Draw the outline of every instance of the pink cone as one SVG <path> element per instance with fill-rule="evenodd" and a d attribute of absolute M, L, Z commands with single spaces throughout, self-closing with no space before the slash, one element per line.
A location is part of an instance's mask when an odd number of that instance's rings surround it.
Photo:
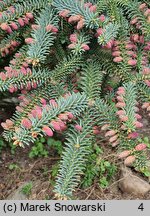
<path fill-rule="evenodd" d="M 145 67 L 142 72 L 144 75 L 150 74 L 150 68 L 146 67 Z"/>
<path fill-rule="evenodd" d="M 120 102 L 123 102 L 124 101 L 123 97 L 119 96 L 117 96 L 117 100 Z"/>
<path fill-rule="evenodd" d="M 139 18 L 135 18 L 131 20 L 130 23 L 131 24 L 133 25 L 137 23 L 138 19 Z"/>
<path fill-rule="evenodd" d="M 11 34 L 12 32 L 12 30 L 10 26 L 8 26 L 7 31 L 6 29 L 7 33 Z"/>
<path fill-rule="evenodd" d="M 7 78 L 6 74 L 3 72 L 1 72 L 0 75 L 1 80 L 5 81 Z"/>
<path fill-rule="evenodd" d="M 19 112 L 23 112 L 24 111 L 20 106 L 16 106 L 16 110 Z"/>
<path fill-rule="evenodd" d="M 22 67 L 21 66 L 20 72 L 24 75 L 28 74 L 27 73 L 26 68 Z"/>
<path fill-rule="evenodd" d="M 2 122 L 1 125 L 5 130 L 8 130 L 9 128 L 6 123 Z"/>
<path fill-rule="evenodd" d="M 128 116 L 121 116 L 123 115 L 119 116 L 120 120 L 124 122 L 128 121 Z"/>
<path fill-rule="evenodd" d="M 98 135 L 100 134 L 100 130 L 96 129 L 93 129 L 93 134 Z"/>
<path fill-rule="evenodd" d="M 26 44 L 32 44 L 34 41 L 34 39 L 32 38 L 26 38 L 25 41 Z"/>
<path fill-rule="evenodd" d="M 9 27 L 10 26 L 6 23 L 2 23 L 0 26 L 1 29 L 5 31 L 7 31 L 7 30 Z"/>
<path fill-rule="evenodd" d="M 40 25 L 32 24 L 31 27 L 33 30 L 38 30 L 40 27 Z"/>
<path fill-rule="evenodd" d="M 144 12 L 144 16 L 148 17 L 146 16 L 150 15 L 150 9 L 148 9 Z"/>
<path fill-rule="evenodd" d="M 43 105 L 46 105 L 47 103 L 45 99 L 44 98 L 40 98 L 42 99 L 40 100 Z"/>
<path fill-rule="evenodd" d="M 42 130 L 47 136 L 52 137 L 53 135 L 53 131 L 47 126 L 43 126 Z"/>
<path fill-rule="evenodd" d="M 137 132 L 133 132 L 129 134 L 128 135 L 129 140 L 130 138 L 133 139 L 137 138 L 139 135 Z"/>
<path fill-rule="evenodd" d="M 14 93 L 15 91 L 15 87 L 14 86 L 10 86 L 9 89 L 9 90 L 10 93 Z"/>
<path fill-rule="evenodd" d="M 75 16 L 70 16 L 68 20 L 69 23 L 73 22 L 77 22 L 80 21 L 81 17 L 80 15 L 73 15 Z"/>
<path fill-rule="evenodd" d="M 116 93 L 121 96 L 124 95 L 125 95 L 125 91 L 123 90 L 118 90 Z"/>
<path fill-rule="evenodd" d="M 140 5 L 139 8 L 139 9 L 143 11 L 143 9 L 147 8 L 146 7 L 146 3 L 144 3 Z"/>
<path fill-rule="evenodd" d="M 81 126 L 77 124 L 77 125 L 74 126 L 77 131 L 82 131 L 82 127 Z"/>
<path fill-rule="evenodd" d="M 114 147 L 115 147 L 120 143 L 119 140 L 117 140 L 111 144 L 113 148 Z"/>
<path fill-rule="evenodd" d="M 124 151 L 118 154 L 118 158 L 121 159 L 122 159 L 130 155 L 131 154 L 131 150 L 124 150 Z"/>
<path fill-rule="evenodd" d="M 117 140 L 118 136 L 119 135 L 114 135 L 116 136 L 112 136 L 109 140 L 109 142 L 113 142 Z"/>
<path fill-rule="evenodd" d="M 54 26 L 50 24 L 46 26 L 46 31 L 49 32 L 47 31 L 52 31 L 53 27 Z"/>
<path fill-rule="evenodd" d="M 128 156 L 125 160 L 124 163 L 126 166 L 130 166 L 134 163 L 136 159 L 134 155 L 130 155 L 132 156 Z"/>
<path fill-rule="evenodd" d="M 83 28 L 84 26 L 84 20 L 82 19 L 78 22 L 77 26 L 77 30 L 79 30 Z"/>
<path fill-rule="evenodd" d="M 92 7 L 91 5 L 89 9 L 90 11 L 91 12 L 96 12 L 97 7 L 95 6 L 97 5 L 92 5 Z"/>
<path fill-rule="evenodd" d="M 102 14 L 99 18 L 101 22 L 104 22 L 105 20 L 105 16 Z"/>
<path fill-rule="evenodd" d="M 122 125 L 121 128 L 122 130 L 126 130 L 127 129 L 125 125 Z"/>
<path fill-rule="evenodd" d="M 139 112 L 139 108 L 138 107 L 134 107 L 135 112 Z"/>
<path fill-rule="evenodd" d="M 60 130 L 63 131 L 67 129 L 67 127 L 65 123 L 63 121 L 59 120 Z"/>
<path fill-rule="evenodd" d="M 6 123 L 8 127 L 12 127 L 14 124 L 14 122 L 8 119 L 7 118 Z"/>
<path fill-rule="evenodd" d="M 139 35 L 138 34 L 134 34 L 132 37 L 132 38 L 134 42 L 138 42 L 139 40 Z"/>
<path fill-rule="evenodd" d="M 121 115 L 125 115 L 126 114 L 124 110 L 119 110 L 115 113 L 120 116 Z"/>
<path fill-rule="evenodd" d="M 58 131 L 62 130 L 61 129 L 59 122 L 53 120 L 50 122 L 51 126 L 55 129 L 54 130 Z"/>
<path fill-rule="evenodd" d="M 69 39 L 71 39 L 69 40 L 73 43 L 76 43 L 77 41 L 77 35 L 75 34 L 71 34 Z"/>
<path fill-rule="evenodd" d="M 145 40 L 143 34 L 141 37 L 140 35 L 139 42 L 142 44 L 144 44 Z"/>
<path fill-rule="evenodd" d="M 83 50 L 87 51 L 91 48 L 86 44 L 82 44 L 81 47 Z"/>
<path fill-rule="evenodd" d="M 10 25 L 13 30 L 18 30 L 18 27 L 16 23 L 15 22 L 11 22 L 11 24 Z"/>
<path fill-rule="evenodd" d="M 72 43 L 73 44 L 68 45 L 69 50 L 70 49 L 74 49 L 76 45 Z"/>
<path fill-rule="evenodd" d="M 62 18 L 66 18 L 70 12 L 70 11 L 65 9 L 65 10 L 60 11 L 59 16 L 64 17 Z"/>
<path fill-rule="evenodd" d="M 146 85 L 149 87 L 150 87 L 150 80 L 145 80 Z"/>
<path fill-rule="evenodd" d="M 115 130 L 111 130 L 105 133 L 105 137 L 112 136 L 116 134 L 117 132 Z"/>
<path fill-rule="evenodd" d="M 149 102 L 145 102 L 144 104 L 143 102 L 142 109 L 145 109 L 149 107 L 150 105 L 150 103 Z"/>
<path fill-rule="evenodd" d="M 119 51 L 114 51 L 113 53 L 112 51 L 112 56 L 115 57 L 119 57 L 121 54 L 121 52 Z"/>
<path fill-rule="evenodd" d="M 21 123 L 23 127 L 27 128 L 25 129 L 30 129 L 32 127 L 32 123 L 31 122 L 28 118 L 23 118 L 25 119 L 22 119 Z"/>
<path fill-rule="evenodd" d="M 57 102 L 53 99 L 52 98 L 49 102 L 52 106 L 57 107 L 58 107 L 58 106 Z"/>
<path fill-rule="evenodd" d="M 103 131 L 108 129 L 110 125 L 108 124 L 106 124 L 102 126 L 101 129 Z"/>
<path fill-rule="evenodd" d="M 104 31 L 103 28 L 99 28 L 98 30 L 97 28 L 97 37 L 101 35 L 101 33 L 102 35 Z"/>
<path fill-rule="evenodd" d="M 118 90 L 121 91 L 125 91 L 125 88 L 123 87 L 119 87 Z"/>
<path fill-rule="evenodd" d="M 38 118 L 39 119 L 43 118 L 42 117 L 42 111 L 41 107 L 36 107 L 36 115 Z"/>
<path fill-rule="evenodd" d="M 19 24 L 22 28 L 25 24 L 22 18 L 19 18 L 18 21 Z"/>
<path fill-rule="evenodd" d="M 128 64 L 132 66 L 135 66 L 137 64 L 137 60 L 131 59 L 129 61 L 128 59 Z"/>
<path fill-rule="evenodd" d="M 54 26 L 52 28 L 52 32 L 55 33 L 59 32 L 58 31 L 58 28 Z"/>
<path fill-rule="evenodd" d="M 64 120 L 68 120 L 68 118 L 67 114 L 63 113 L 61 114 L 59 114 L 58 117 L 60 119 L 64 121 Z"/>
<path fill-rule="evenodd" d="M 135 118 L 138 119 L 142 119 L 142 116 L 138 114 L 135 114 Z"/>
<path fill-rule="evenodd" d="M 28 63 L 27 62 L 23 62 L 22 65 L 23 67 L 27 68 L 28 67 Z"/>
<path fill-rule="evenodd" d="M 71 112 L 67 112 L 68 117 L 69 119 L 73 119 L 74 117 L 74 116 Z"/>
<path fill-rule="evenodd" d="M 116 105 L 117 108 L 122 108 L 126 106 L 127 105 L 123 102 L 120 102 L 116 103 Z"/>
<path fill-rule="evenodd" d="M 26 12 L 26 17 L 30 19 L 34 19 L 32 18 L 34 17 L 32 13 L 28 12 L 27 14 Z"/>
<path fill-rule="evenodd" d="M 116 57 L 112 60 L 117 63 L 124 61 L 123 60 L 123 58 L 121 57 Z"/>
<path fill-rule="evenodd" d="M 92 3 L 88 2 L 84 4 L 85 9 L 87 6 L 88 8 L 92 6 Z"/>
<path fill-rule="evenodd" d="M 135 124 L 136 128 L 140 128 L 143 127 L 143 124 L 138 121 L 137 121 L 133 124 Z"/>
<path fill-rule="evenodd" d="M 25 17 L 24 16 L 23 20 L 26 25 L 29 24 L 29 18 Z"/>
<path fill-rule="evenodd" d="M 141 151 L 147 148 L 147 145 L 145 143 L 142 143 L 138 144 L 135 148 L 136 151 Z"/>
<path fill-rule="evenodd" d="M 37 87 L 37 83 L 36 82 L 32 82 L 32 86 L 35 90 Z"/>

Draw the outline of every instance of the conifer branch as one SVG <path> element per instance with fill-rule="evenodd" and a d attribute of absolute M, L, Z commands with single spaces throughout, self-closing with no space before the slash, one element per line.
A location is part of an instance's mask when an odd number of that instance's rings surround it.
<path fill-rule="evenodd" d="M 92 115 L 89 110 L 84 116 L 84 122 L 82 119 L 78 124 L 82 127 L 82 131 L 75 130 L 73 127 L 68 131 L 64 150 L 62 158 L 60 165 L 59 173 L 56 180 L 55 190 L 54 191 L 57 198 L 62 200 L 71 199 L 73 194 L 72 194 L 75 189 L 79 183 L 80 181 L 80 177 L 85 168 L 85 164 L 88 159 L 88 156 L 90 152 L 90 148 L 92 143 L 92 131 L 91 124 L 93 120 Z"/>
<path fill-rule="evenodd" d="M 49 54 L 50 48 L 53 45 L 54 41 L 56 32 L 57 34 L 58 28 L 58 19 L 56 15 L 54 10 L 50 7 L 52 6 L 47 6 L 41 13 L 39 19 L 38 17 L 36 21 L 37 29 L 33 30 L 33 31 L 31 34 L 32 40 L 33 40 L 31 44 L 29 45 L 29 49 L 27 53 L 32 62 L 33 65 L 40 64 L 38 63 L 43 63 L 45 60 L 47 55 Z"/>
<path fill-rule="evenodd" d="M 44 127 L 46 126 L 49 127 L 49 132 L 50 130 L 52 135 L 52 130 L 56 129 L 56 128 L 53 123 L 52 125 L 52 120 L 56 120 L 58 125 L 58 122 L 59 114 L 64 113 L 72 113 L 73 116 L 78 116 L 84 111 L 87 106 L 87 100 L 85 95 L 83 93 L 82 95 L 78 93 L 77 94 L 73 93 L 73 94 L 69 96 L 66 98 L 62 97 L 57 100 L 56 101 L 55 105 L 51 103 L 46 105 L 45 107 L 41 107 L 32 112 L 30 114 L 35 116 L 31 117 L 30 120 L 26 119 L 25 118 L 26 123 L 25 125 L 23 119 L 20 128 L 16 128 L 13 139 L 14 140 L 14 144 L 22 146 L 25 144 L 29 144 L 30 142 L 34 142 L 38 135 L 39 136 L 43 136 L 45 133 Z M 36 114 L 34 115 L 33 112 L 34 112 Z M 35 115 L 38 116 L 36 118 Z"/>
<path fill-rule="evenodd" d="M 69 11 L 68 15 L 76 16 L 77 15 L 81 16 L 84 20 L 85 26 L 94 29 L 99 27 L 99 23 L 98 14 L 95 12 L 90 11 L 89 7 L 85 8 L 84 7 L 83 1 L 73 0 L 75 1 L 70 0 L 66 0 L 65 2 L 62 0 L 54 0 L 52 4 L 58 11 L 59 13 L 65 10 L 67 10 Z"/>
<path fill-rule="evenodd" d="M 81 87 L 82 89 L 86 94 L 89 99 L 95 99 L 99 97 L 100 97 L 101 89 L 101 85 L 103 77 L 103 72 L 101 70 L 101 65 L 97 62 L 91 61 L 84 65 L 83 64 L 83 68 L 81 82 Z"/>

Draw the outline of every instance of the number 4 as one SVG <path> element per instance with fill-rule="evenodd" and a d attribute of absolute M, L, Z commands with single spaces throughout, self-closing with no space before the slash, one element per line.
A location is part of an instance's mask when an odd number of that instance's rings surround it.
<path fill-rule="evenodd" d="M 139 210 L 143 211 L 144 209 L 143 203 L 141 203 L 138 208 Z"/>

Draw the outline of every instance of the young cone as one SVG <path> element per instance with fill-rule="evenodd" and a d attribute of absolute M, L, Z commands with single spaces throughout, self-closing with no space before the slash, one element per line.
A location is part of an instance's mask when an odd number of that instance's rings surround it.
<path fill-rule="evenodd" d="M 124 164 L 127 166 L 132 166 L 136 159 L 134 155 L 132 155 L 128 156 L 124 161 Z"/>

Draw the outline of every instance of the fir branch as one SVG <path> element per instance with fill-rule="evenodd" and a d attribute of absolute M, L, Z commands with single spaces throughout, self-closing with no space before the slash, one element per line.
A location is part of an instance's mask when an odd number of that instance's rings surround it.
<path fill-rule="evenodd" d="M 15 12 L 13 13 L 2 13 L 2 17 L 0 19 L 0 23 L 5 23 L 3 22 L 10 23 L 8 22 L 13 21 L 17 20 L 17 18 L 22 16 L 27 13 L 30 12 L 36 11 L 42 8 L 45 8 L 47 6 L 48 2 L 47 0 L 31 0 L 27 1 L 23 1 L 22 3 L 19 3 L 19 2 L 15 4 Z"/>
<path fill-rule="evenodd" d="M 138 94 L 138 98 L 143 102 L 150 102 L 150 88 L 143 82 L 138 82 L 136 86 Z"/>
<path fill-rule="evenodd" d="M 10 6 L 16 2 L 18 1 L 16 0 L 4 0 L 6 1 L 1 1 L 0 4 L 0 10 L 1 12 L 5 10 Z"/>
<path fill-rule="evenodd" d="M 62 45 L 59 39 L 54 42 L 54 47 L 55 53 L 54 54 L 55 56 L 54 61 L 60 62 L 61 61 L 65 58 L 66 58 L 66 54 L 65 50 L 64 50 Z"/>
<path fill-rule="evenodd" d="M 37 106 L 42 106 L 41 99 L 43 98 L 47 100 L 54 98 L 58 98 L 64 94 L 65 92 L 63 83 L 60 83 L 55 86 L 53 85 L 43 85 L 37 89 L 33 90 L 29 93 L 28 94 L 25 99 L 29 102 L 27 105 L 20 106 L 25 102 L 19 104 L 19 109 L 24 111 L 22 112 L 16 109 L 16 112 L 15 112 L 10 120 L 14 123 L 13 128 L 12 126 L 9 130 L 5 130 L 3 134 L 3 136 L 6 140 L 10 142 L 12 139 L 15 131 L 15 127 L 19 127 L 22 119 L 28 117 L 28 114 Z M 25 97 L 22 93 L 22 95 L 19 95 L 24 98 Z M 24 101 L 23 99 L 22 101 Z"/>
<path fill-rule="evenodd" d="M 85 24 L 87 28 L 93 28 L 91 29 L 97 28 L 99 27 L 99 23 L 100 23 L 98 18 L 98 14 L 90 11 L 89 8 L 84 8 L 84 5 L 82 1 L 74 0 L 75 1 L 69 0 L 64 1 L 62 0 L 54 0 L 52 4 L 58 11 L 59 12 L 63 11 L 64 10 L 70 10 L 69 15 L 79 15 L 83 17 L 85 21 Z"/>
<path fill-rule="evenodd" d="M 74 42 L 70 41 L 73 42 L 67 47 L 70 48 L 73 54 L 75 55 L 79 55 L 86 51 L 90 49 L 91 48 L 87 45 L 90 43 L 90 37 L 89 33 L 87 36 L 85 33 L 81 32 L 77 33 L 79 32 L 73 32 L 75 33 L 70 36 L 74 35 L 77 39 L 76 40 L 78 41 Z"/>
<path fill-rule="evenodd" d="M 97 99 L 95 102 L 95 106 L 94 108 L 96 113 L 97 119 L 96 121 L 99 126 L 103 126 L 102 125 L 108 124 L 110 129 L 115 129 L 115 130 L 119 128 L 118 121 L 118 117 L 117 119 L 116 113 L 117 109 L 111 104 L 112 105 L 107 104 L 103 99 Z"/>
<path fill-rule="evenodd" d="M 93 119 L 92 116 L 92 112 L 91 114 L 89 110 L 84 116 L 84 122 L 82 119 L 79 124 L 80 124 L 82 128 L 82 132 L 80 132 L 72 128 L 68 131 L 66 140 L 67 140 L 65 144 L 66 146 L 63 153 L 62 159 L 60 165 L 59 173 L 57 176 L 55 188 L 54 193 L 55 191 L 55 196 L 59 199 L 71 199 L 73 194 L 72 194 L 75 189 L 79 183 L 80 181 L 80 177 L 85 168 L 86 161 L 88 160 L 88 156 L 90 152 L 90 148 L 92 143 L 92 129 L 91 124 Z"/>
<path fill-rule="evenodd" d="M 122 95 L 123 101 L 125 104 L 125 106 L 121 109 L 126 113 L 123 115 L 127 116 L 127 120 L 124 122 L 123 123 L 127 129 L 127 130 L 131 132 L 131 131 L 135 131 L 136 126 L 135 128 L 136 116 L 135 118 L 136 110 L 135 111 L 136 104 L 137 94 L 135 84 L 131 83 L 133 82 L 130 82 L 123 84 L 123 86 L 125 90 L 125 93 L 126 94 Z"/>
<path fill-rule="evenodd" d="M 2 57 L 4 57 L 9 54 L 13 52 L 11 51 L 15 51 L 13 50 L 17 49 L 15 48 L 19 46 L 21 42 L 20 33 L 15 31 L 16 32 L 14 32 L 1 40 L 0 45 L 0 50 Z"/>
<path fill-rule="evenodd" d="M 66 78 L 69 75 L 74 72 L 76 72 L 77 68 L 78 70 L 82 64 L 82 62 L 83 62 L 81 57 L 80 56 L 76 56 L 70 55 L 68 56 L 61 61 L 54 69 L 51 74 L 52 74 L 51 77 L 52 75 L 52 80 L 54 80 L 54 82 L 58 80 L 62 80 Z"/>
<path fill-rule="evenodd" d="M 28 89 L 29 86 L 34 88 L 34 84 L 41 86 L 43 84 L 50 82 L 50 72 L 46 69 L 39 69 L 37 70 L 33 69 L 31 73 L 31 70 L 25 75 L 21 73 L 16 77 L 8 78 L 5 81 L 1 80 L 0 81 L 0 91 L 5 91 L 11 89 L 9 88 L 22 89 Z"/>
<path fill-rule="evenodd" d="M 76 71 L 80 66 L 82 62 L 81 59 L 81 57 L 78 57 L 70 55 L 57 65 L 55 69 L 52 71 L 47 70 L 49 69 L 43 69 L 41 68 L 37 69 L 33 68 L 32 73 L 31 70 L 25 75 L 21 73 L 16 77 L 8 78 L 5 81 L 1 80 L 0 81 L 0 91 L 5 91 L 11 89 L 9 88 L 22 89 L 28 89 L 28 86 L 30 86 L 30 88 L 33 88 L 35 84 L 38 86 L 40 86 L 47 83 L 56 83 L 56 81 L 60 80 L 65 79 L 67 75 L 71 74 L 71 73 Z"/>
<path fill-rule="evenodd" d="M 47 8 L 42 11 L 39 18 L 37 18 L 36 22 L 39 28 L 35 30 L 31 33 L 32 39 L 33 37 L 34 42 L 29 45 L 28 55 L 34 65 L 41 63 L 43 63 L 45 60 L 47 55 L 49 54 L 50 48 L 53 44 L 54 42 L 55 36 L 54 32 L 47 30 L 46 28 L 48 25 L 53 27 L 58 28 L 58 19 L 56 15 L 55 16 L 55 11 L 50 7 L 52 6 L 48 6 Z"/>
<path fill-rule="evenodd" d="M 98 0 L 97 3 L 97 12 L 101 14 L 102 12 L 106 11 L 108 7 L 107 2 L 102 0 Z"/>
<path fill-rule="evenodd" d="M 26 128 L 22 126 L 16 130 L 14 134 L 15 142 L 16 143 L 20 145 L 29 144 L 30 142 L 34 142 L 36 138 L 33 135 L 33 133 L 38 135 L 43 136 L 44 131 L 43 133 L 42 127 L 46 125 L 50 127 L 51 127 L 51 121 L 55 119 L 60 113 L 69 112 L 73 114 L 74 116 L 78 116 L 84 111 L 87 106 L 87 100 L 85 95 L 83 93 L 82 95 L 78 93 L 77 94 L 73 93 L 73 94 L 69 96 L 66 98 L 62 97 L 57 100 L 56 99 L 57 106 L 55 106 L 51 104 L 46 106 L 47 107 L 42 107 L 42 115 L 39 121 L 39 118 L 31 118 L 30 120 L 32 123 L 32 128 L 30 129 L 26 129 Z"/>
<path fill-rule="evenodd" d="M 101 85 L 103 76 L 103 72 L 101 70 L 101 64 L 100 66 L 99 62 L 94 61 L 90 61 L 85 65 L 83 65 L 83 67 L 81 75 L 81 88 L 85 93 L 89 99 L 95 99 L 99 97 L 100 97 L 101 89 Z"/>
<path fill-rule="evenodd" d="M 135 18 L 137 18 L 137 19 L 141 26 L 141 28 L 145 36 L 149 39 L 150 37 L 150 25 L 148 23 L 146 16 L 144 16 L 144 14 L 139 8 L 139 7 L 141 3 L 136 0 L 132 0 L 134 1 L 130 1 L 130 3 L 126 5 L 128 17 L 130 17 L 131 20 Z"/>
<path fill-rule="evenodd" d="M 113 39 L 117 36 L 120 26 L 116 23 L 108 23 L 110 24 L 106 25 L 103 31 L 103 34 L 98 37 L 98 43 L 101 45 L 106 45 L 109 41 Z"/>

